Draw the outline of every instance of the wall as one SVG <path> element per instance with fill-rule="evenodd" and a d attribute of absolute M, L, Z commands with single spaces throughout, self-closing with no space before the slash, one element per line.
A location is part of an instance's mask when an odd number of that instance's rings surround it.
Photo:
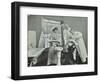
<path fill-rule="evenodd" d="M 65 24 L 68 24 L 73 30 L 77 31 L 82 32 L 84 41 L 85 41 L 86 47 L 87 49 L 87 41 L 88 39 L 87 38 L 88 34 L 87 36 L 88 32 L 87 34 L 88 30 L 87 31 L 88 26 L 87 28 L 88 18 L 86 17 L 75 17 L 65 16 L 67 17 L 59 16 L 44 16 L 40 15 L 42 16 L 36 15 L 29 15 L 28 18 L 28 30 L 35 30 L 36 32 L 36 36 L 37 40 L 36 38 L 37 44 L 38 47 L 38 43 L 40 38 L 41 30 L 42 30 L 41 27 L 41 18 L 46 18 L 44 19 L 59 21 L 63 20 Z"/>
<path fill-rule="evenodd" d="M 16 1 L 14 0 L 1 0 L 0 3 L 0 11 L 1 9 L 0 16 L 0 82 L 14 82 L 14 81 L 10 79 L 11 67 L 11 2 Z M 100 27 L 99 29 L 100 25 L 100 0 L 21 0 L 19 1 L 34 2 L 49 3 L 64 4 L 80 5 L 94 6 L 98 6 L 98 11 L 99 9 L 98 14 L 98 35 L 100 35 Z M 99 75 L 97 76 L 89 76 L 77 77 L 73 77 L 57 78 L 47 79 L 31 80 L 24 80 L 24 81 L 25 82 L 34 82 L 32 81 L 37 82 L 100 82 L 100 70 L 99 71 Z M 100 56 L 100 50 L 98 50 L 98 69 L 100 69 L 100 58 L 99 60 Z M 100 49 L 100 37 L 98 37 L 98 49 Z M 23 82 L 23 81 L 19 81 L 19 82 Z M 18 1 L 20 0 L 15 0 Z"/>
<path fill-rule="evenodd" d="M 39 16 L 28 16 L 28 30 L 29 30 L 33 31 L 32 30 L 36 31 L 36 47 L 38 47 L 38 43 L 39 41 L 42 28 L 41 27 L 41 17 Z"/>

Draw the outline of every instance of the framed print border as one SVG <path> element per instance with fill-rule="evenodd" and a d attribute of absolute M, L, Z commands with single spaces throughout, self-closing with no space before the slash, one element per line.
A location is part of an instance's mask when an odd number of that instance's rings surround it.
<path fill-rule="evenodd" d="M 51 78 L 66 77 L 81 76 L 96 75 L 97 75 L 97 66 L 98 68 L 97 61 L 98 61 L 97 58 L 97 42 L 98 44 L 97 39 L 97 21 L 98 23 L 97 18 L 98 14 L 97 14 L 98 12 L 97 7 L 93 6 L 87 6 L 73 5 L 69 5 L 53 4 L 38 3 L 22 2 L 12 2 L 11 7 L 11 78 L 15 80 L 33 79 L 47 78 Z M 21 72 L 20 67 L 20 7 L 23 7 L 21 6 L 28 7 L 37 7 L 50 8 L 65 9 L 70 9 L 85 10 L 93 10 L 94 12 L 94 72 L 87 72 L 73 73 L 69 73 L 53 74 L 37 75 L 36 75 L 20 76 L 20 70 Z"/>

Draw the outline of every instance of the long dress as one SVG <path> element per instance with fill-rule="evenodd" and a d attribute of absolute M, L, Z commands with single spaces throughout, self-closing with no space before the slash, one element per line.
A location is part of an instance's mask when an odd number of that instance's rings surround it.
<path fill-rule="evenodd" d="M 59 34 L 55 33 L 52 33 L 50 37 L 50 42 L 56 44 L 49 47 L 48 58 L 48 65 L 57 65 L 58 63 L 58 50 L 57 50 L 55 45 L 56 45 L 58 41 L 59 43 Z"/>

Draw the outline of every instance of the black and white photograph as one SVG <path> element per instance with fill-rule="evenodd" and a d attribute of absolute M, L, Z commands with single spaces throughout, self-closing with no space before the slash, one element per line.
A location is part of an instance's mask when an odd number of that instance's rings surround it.
<path fill-rule="evenodd" d="M 28 15 L 28 23 L 27 32 L 28 30 L 27 39 L 27 56 L 28 61 L 27 63 L 28 67 L 41 66 L 52 66 L 69 65 L 76 65 L 80 64 L 85 65 L 83 64 L 88 64 L 88 19 L 87 17 L 65 16 L 56 16 L 38 15 Z"/>

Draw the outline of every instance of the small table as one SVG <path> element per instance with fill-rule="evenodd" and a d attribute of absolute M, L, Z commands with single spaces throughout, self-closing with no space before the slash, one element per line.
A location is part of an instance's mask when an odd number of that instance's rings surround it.
<path fill-rule="evenodd" d="M 61 51 L 64 49 L 61 47 L 56 47 L 56 49 L 58 52 L 57 53 L 58 61 L 57 65 L 61 65 Z"/>

